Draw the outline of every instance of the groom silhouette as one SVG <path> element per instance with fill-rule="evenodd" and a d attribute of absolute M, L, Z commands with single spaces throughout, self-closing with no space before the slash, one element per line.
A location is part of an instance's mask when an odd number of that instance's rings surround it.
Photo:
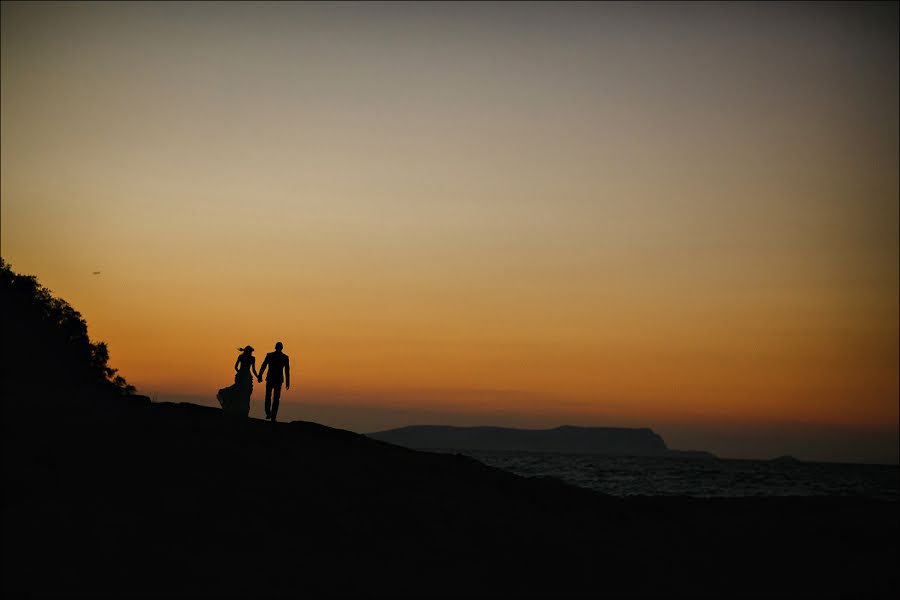
<path fill-rule="evenodd" d="M 286 389 L 290 389 L 290 373 L 288 356 L 282 352 L 283 344 L 278 341 L 275 346 L 275 351 L 267 354 L 258 373 L 258 382 L 262 381 L 263 376 L 268 366 L 269 370 L 266 377 L 265 406 L 266 419 L 275 423 L 279 405 L 282 383 L 285 384 Z"/>

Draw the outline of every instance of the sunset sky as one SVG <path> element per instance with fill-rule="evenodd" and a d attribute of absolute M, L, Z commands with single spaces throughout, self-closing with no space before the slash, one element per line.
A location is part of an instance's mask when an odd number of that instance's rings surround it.
<path fill-rule="evenodd" d="M 283 416 L 362 431 L 425 423 L 553 427 L 563 424 L 653 427 L 675 448 L 698 448 L 737 458 L 790 454 L 809 459 L 898 462 L 900 299 L 897 4 L 273 4 L 4 3 L 2 10 L 2 255 L 17 272 L 32 274 L 83 313 L 93 339 L 109 342 L 112 364 L 144 394 L 215 405 L 215 391 L 231 383 L 237 347 L 252 343 L 260 360 L 279 339 L 292 359 L 293 386 L 284 396 Z M 259 386 L 252 414 L 261 415 Z"/>

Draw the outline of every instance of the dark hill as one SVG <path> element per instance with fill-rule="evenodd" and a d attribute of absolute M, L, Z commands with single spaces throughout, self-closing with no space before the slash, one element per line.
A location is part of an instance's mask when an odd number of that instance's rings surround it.
<path fill-rule="evenodd" d="M 897 590 L 897 505 L 853 498 L 700 500 L 680 498 L 616 499 L 548 480 L 529 480 L 487 467 L 464 456 L 414 451 L 308 422 L 228 421 L 218 410 L 191 405 L 150 404 L 144 399 L 96 401 L 91 410 L 45 413 L 39 409 L 15 411 L 3 425 L 3 593 L 126 594 L 281 594 L 303 596 L 323 594 L 400 595 L 577 595 L 727 596 L 856 594 L 893 597 Z"/>
<path fill-rule="evenodd" d="M 425 425 L 406 427 L 367 434 L 369 437 L 412 448 L 433 449 L 504 450 L 646 456 L 658 456 L 667 454 L 669 450 L 661 437 L 648 428 L 579 427 L 563 426 L 552 429 L 539 430 L 496 427 L 463 427 Z"/>

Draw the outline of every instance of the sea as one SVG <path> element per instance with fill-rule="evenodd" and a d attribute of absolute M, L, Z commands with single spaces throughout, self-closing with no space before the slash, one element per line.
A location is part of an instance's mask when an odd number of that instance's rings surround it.
<path fill-rule="evenodd" d="M 553 477 L 574 485 L 616 496 L 762 497 L 769 496 L 854 496 L 896 501 L 900 498 L 900 466 L 810 462 L 794 460 L 758 460 L 680 457 L 644 457 L 514 451 L 443 450 L 469 456 L 490 466 L 506 470 L 525 477 Z"/>

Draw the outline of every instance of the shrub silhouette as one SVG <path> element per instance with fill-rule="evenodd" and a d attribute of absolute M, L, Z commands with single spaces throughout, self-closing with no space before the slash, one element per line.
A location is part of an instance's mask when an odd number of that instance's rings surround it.
<path fill-rule="evenodd" d="M 3 334 L 2 353 L 2 374 L 0 378 L 5 403 L 30 404 L 34 402 L 56 402 L 88 397 L 129 395 L 136 390 L 109 365 L 109 353 L 105 342 L 92 343 L 88 336 L 87 325 L 81 314 L 64 300 L 55 296 L 32 276 L 18 274 L 0 257 L 0 314 Z"/>

